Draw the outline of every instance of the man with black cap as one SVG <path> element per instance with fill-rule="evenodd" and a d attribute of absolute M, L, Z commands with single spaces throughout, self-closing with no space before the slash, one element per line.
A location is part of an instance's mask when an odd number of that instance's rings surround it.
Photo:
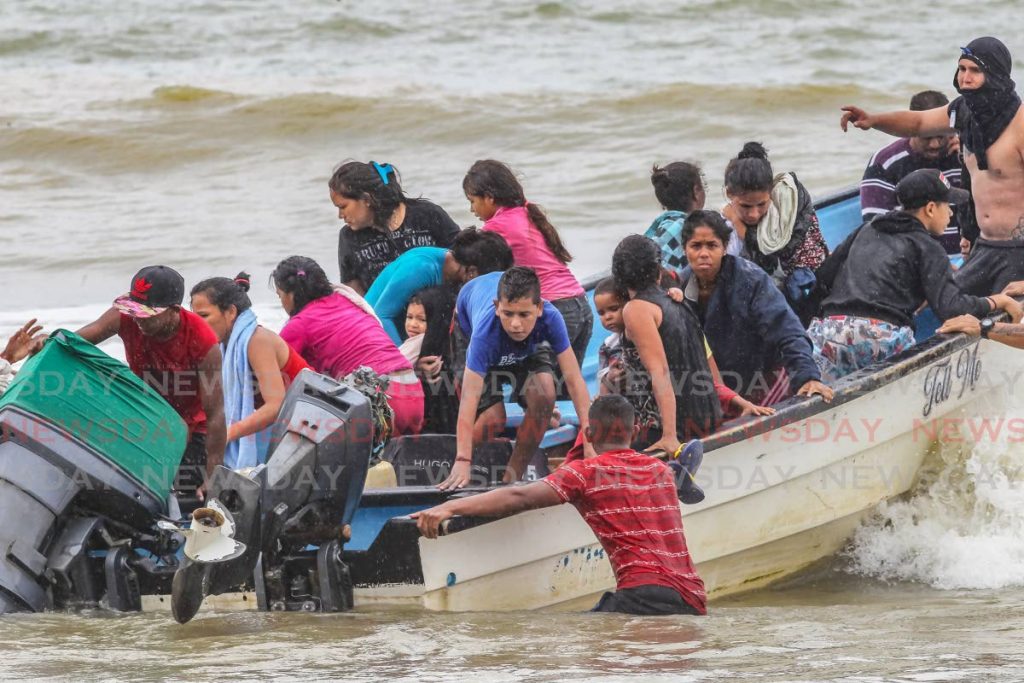
<path fill-rule="evenodd" d="M 963 187 L 971 190 L 973 202 L 958 210 L 962 231 L 969 237 L 970 224 L 975 222 L 980 232 L 967 263 L 955 276 L 965 292 L 979 295 L 1002 288 L 1012 281 L 1024 279 L 1024 108 L 1010 76 L 1012 59 L 1006 46 L 994 37 L 981 37 L 962 47 L 954 84 L 960 96 L 947 106 L 923 111 L 900 111 L 881 114 L 870 114 L 854 106 L 843 107 L 841 126 L 845 132 L 849 123 L 863 130 L 874 128 L 902 137 L 938 135 L 954 129 L 959 133 L 964 163 Z"/>
<path fill-rule="evenodd" d="M 942 320 L 965 314 L 983 317 L 998 308 L 1004 309 L 1016 322 L 1024 312 L 1015 300 L 1003 293 L 982 298 L 966 294 L 957 286 L 943 246 L 933 238 L 942 235 L 951 217 L 950 204 L 968 200 L 965 190 L 952 188 L 941 172 L 935 169 L 920 169 L 906 176 L 895 188 L 901 208 L 878 217 L 854 231 L 826 260 L 816 273 L 819 285 L 829 292 L 822 304 L 823 317 L 813 319 L 808 331 L 824 381 L 831 381 L 904 350 L 915 343 L 913 321 L 916 311 L 925 300 Z"/>
<path fill-rule="evenodd" d="M 210 475 L 223 460 L 226 438 L 221 381 L 222 356 L 217 336 L 203 319 L 181 307 L 185 291 L 183 277 L 171 267 L 157 265 L 143 268 L 132 278 L 130 291 L 113 302 L 113 306 L 96 320 L 76 332 L 95 345 L 115 335 L 122 339 L 129 368 L 154 389 L 179 413 L 189 429 L 189 439 L 180 466 L 176 489 L 186 496 L 203 495 L 204 475 Z"/>

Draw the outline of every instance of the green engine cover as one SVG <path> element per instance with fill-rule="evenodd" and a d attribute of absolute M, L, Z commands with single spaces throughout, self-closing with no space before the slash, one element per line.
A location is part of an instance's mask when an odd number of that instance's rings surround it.
<path fill-rule="evenodd" d="M 166 499 L 172 487 L 187 440 L 187 427 L 174 409 L 125 365 L 72 332 L 57 329 L 49 338 L 40 352 L 26 362 L 0 400 L 0 409 L 11 406 L 40 417 L 98 453 L 162 499 Z"/>

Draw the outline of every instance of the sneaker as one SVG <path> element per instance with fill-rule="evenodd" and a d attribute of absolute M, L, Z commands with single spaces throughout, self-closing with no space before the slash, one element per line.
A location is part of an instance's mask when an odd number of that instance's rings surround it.
<path fill-rule="evenodd" d="M 700 440 L 694 439 L 686 444 L 677 458 L 670 461 L 669 465 L 673 470 L 676 482 L 677 492 L 679 500 L 685 504 L 696 504 L 702 502 L 705 498 L 705 493 L 696 482 L 694 478 L 702 462 L 703 456 L 703 446 Z"/>

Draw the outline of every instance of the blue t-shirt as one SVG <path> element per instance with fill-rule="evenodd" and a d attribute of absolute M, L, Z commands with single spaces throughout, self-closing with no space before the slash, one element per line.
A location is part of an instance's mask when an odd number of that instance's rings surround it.
<path fill-rule="evenodd" d="M 385 330 L 396 344 L 400 345 L 404 337 L 399 330 L 403 330 L 407 304 L 412 295 L 422 289 L 442 284 L 442 272 L 447 250 L 436 247 L 418 247 L 406 251 L 383 269 L 364 297 L 380 318 Z"/>
<path fill-rule="evenodd" d="M 456 310 L 458 324 L 469 340 L 466 358 L 466 368 L 483 376 L 490 368 L 512 366 L 526 360 L 541 343 L 548 342 L 556 354 L 560 354 L 570 347 L 566 326 L 560 312 L 547 301 L 542 301 L 543 311 L 530 335 L 523 342 L 515 342 L 504 330 L 497 316 L 494 301 L 497 297 L 498 285 L 502 272 L 494 272 L 477 277 L 464 285 L 458 296 Z"/>

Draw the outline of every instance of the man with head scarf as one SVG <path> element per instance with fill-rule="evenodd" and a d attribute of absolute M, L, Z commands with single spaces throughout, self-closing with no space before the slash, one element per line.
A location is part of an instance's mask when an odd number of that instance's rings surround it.
<path fill-rule="evenodd" d="M 955 130 L 960 135 L 964 174 L 962 186 L 972 192 L 972 202 L 957 208 L 965 235 L 970 238 L 969 225 L 975 221 L 979 231 L 967 263 L 957 274 L 957 282 L 965 292 L 981 296 L 1004 287 L 1012 281 L 1024 279 L 1024 110 L 1011 76 L 1012 59 L 1006 46 L 994 37 L 981 37 L 961 48 L 954 84 L 960 96 L 948 105 L 924 111 L 900 111 L 881 114 L 870 114 L 855 106 L 844 106 L 841 125 L 845 132 L 849 123 L 863 130 L 875 128 L 889 134 L 903 137 L 936 135 Z"/>

